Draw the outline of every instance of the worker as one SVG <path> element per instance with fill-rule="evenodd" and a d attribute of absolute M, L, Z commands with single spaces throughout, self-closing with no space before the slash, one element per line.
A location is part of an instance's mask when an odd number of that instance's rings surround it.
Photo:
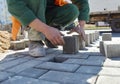
<path fill-rule="evenodd" d="M 79 25 L 77 27 L 73 27 L 70 31 L 70 33 L 75 31 L 76 32 L 83 36 L 84 39 L 85 34 L 83 29 L 86 21 L 88 20 L 89 10 L 88 0 L 35 0 L 37 1 L 29 0 L 7 0 L 8 8 L 9 12 L 24 26 L 25 26 L 29 27 L 28 34 L 28 38 L 30 39 L 29 52 L 30 55 L 35 57 L 46 56 L 45 49 L 43 46 L 43 40 L 44 42 L 46 38 L 50 43 L 50 44 L 55 46 L 59 45 L 63 45 L 65 44 L 64 40 L 61 35 L 63 34 L 57 29 L 60 29 L 66 27 L 66 26 L 71 24 L 77 17 L 79 21 Z"/>

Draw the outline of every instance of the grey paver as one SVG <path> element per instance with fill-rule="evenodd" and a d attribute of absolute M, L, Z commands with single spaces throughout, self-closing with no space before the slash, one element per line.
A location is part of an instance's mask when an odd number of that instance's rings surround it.
<path fill-rule="evenodd" d="M 16 66 L 12 68 L 5 70 L 7 71 L 15 73 L 18 73 L 24 70 L 32 67 L 41 63 L 42 63 L 42 61 L 38 61 L 33 60 L 26 62 Z"/>
<path fill-rule="evenodd" d="M 0 82 L 5 80 L 9 78 L 14 75 L 14 74 L 6 72 L 1 72 L 0 70 Z"/>
<path fill-rule="evenodd" d="M 38 68 L 51 70 L 64 71 L 69 72 L 73 72 L 80 66 L 76 64 L 67 64 L 57 63 L 49 62 L 45 62 L 39 65 L 35 67 Z"/>
<path fill-rule="evenodd" d="M 120 84 L 120 77 L 107 76 L 100 76 L 100 78 L 99 76 L 96 84 Z"/>
<path fill-rule="evenodd" d="M 60 83 L 46 81 L 45 80 L 41 80 L 30 78 L 19 76 L 14 76 L 16 77 L 11 78 L 8 80 L 0 84 L 58 84 Z"/>
<path fill-rule="evenodd" d="M 82 62 L 82 65 L 91 65 L 98 66 L 102 66 L 105 60 L 105 57 L 97 56 L 90 56 L 89 58 Z"/>
<path fill-rule="evenodd" d="M 19 75 L 28 77 L 37 78 L 39 77 L 48 71 L 49 70 L 39 69 L 33 68 L 29 68 L 25 70 L 18 74 Z"/>
<path fill-rule="evenodd" d="M 75 72 L 77 73 L 81 73 L 92 74 L 96 74 L 96 75 L 100 73 L 98 72 L 100 72 L 102 68 L 97 66 L 82 66 Z"/>
<path fill-rule="evenodd" d="M 5 70 L 12 67 L 17 65 L 28 61 L 30 59 L 18 58 L 20 59 L 13 60 L 6 62 L 5 62 L 1 64 L 0 65 L 0 70 Z"/>
<path fill-rule="evenodd" d="M 83 58 L 84 59 L 88 58 L 88 54 L 83 54 L 77 53 L 79 54 L 61 54 L 57 56 L 59 57 L 70 58 L 79 59 Z"/>
<path fill-rule="evenodd" d="M 104 56 L 105 55 L 104 44 L 103 46 L 104 42 L 102 41 L 100 41 L 100 46 L 99 44 L 100 48 L 100 54 L 101 52 Z"/>
<path fill-rule="evenodd" d="M 81 74 L 77 73 L 73 73 L 63 72 L 53 71 L 49 71 L 49 72 L 40 77 L 40 79 L 51 81 L 60 82 L 62 84 L 94 84 L 96 77 L 97 76 L 91 75 Z"/>
<path fill-rule="evenodd" d="M 119 52 L 120 48 L 120 41 L 105 41 L 104 44 L 105 56 L 108 57 L 120 57 L 120 50 Z"/>
<path fill-rule="evenodd" d="M 82 64 L 83 61 L 85 61 L 85 59 L 69 59 L 64 62 L 62 63 L 73 64 L 80 64 L 78 65 Z"/>

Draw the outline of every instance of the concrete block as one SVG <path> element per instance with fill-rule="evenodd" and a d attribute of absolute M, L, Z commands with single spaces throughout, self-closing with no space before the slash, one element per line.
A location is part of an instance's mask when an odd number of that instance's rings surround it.
<path fill-rule="evenodd" d="M 79 48 L 78 44 L 79 46 L 78 38 L 76 37 L 70 36 L 66 36 L 65 38 L 64 36 L 65 44 L 64 46 L 63 44 L 63 53 L 66 54 L 74 54 L 78 52 Z"/>
<path fill-rule="evenodd" d="M 57 63 L 49 62 L 45 62 L 41 64 L 35 67 L 38 68 L 42 69 L 53 70 L 62 71 L 69 72 L 73 72 L 80 66 L 76 64 L 69 64 Z"/>
<path fill-rule="evenodd" d="M 95 38 L 96 40 L 99 39 L 99 31 L 95 31 Z"/>
<path fill-rule="evenodd" d="M 99 46 L 100 52 L 103 56 L 104 55 L 105 55 L 104 45 L 102 44 L 105 42 L 101 41 L 100 42 L 100 46 L 99 44 L 100 48 Z"/>
<path fill-rule="evenodd" d="M 54 81 L 59 82 L 62 84 L 94 84 L 96 79 L 96 76 L 92 75 L 85 74 L 75 73 L 62 72 L 56 71 L 49 71 L 49 72 L 45 74 L 38 79 L 41 79 L 50 81 Z"/>
<path fill-rule="evenodd" d="M 95 32 L 91 33 L 93 34 L 93 42 L 97 41 L 96 40 L 95 37 L 96 39 L 95 34 Z"/>
<path fill-rule="evenodd" d="M 17 37 L 17 41 L 18 40 L 24 39 L 24 35 L 18 35 Z"/>
<path fill-rule="evenodd" d="M 108 57 L 120 57 L 120 41 L 105 41 L 104 44 L 105 56 Z"/>
<path fill-rule="evenodd" d="M 78 45 L 79 43 L 78 47 L 79 45 L 79 50 L 84 50 L 85 48 L 85 42 L 80 35 L 74 35 L 72 36 L 78 38 Z"/>
<path fill-rule="evenodd" d="M 90 43 L 92 44 L 94 41 L 93 37 L 93 33 L 90 33 Z"/>
<path fill-rule="evenodd" d="M 25 42 L 22 40 L 18 41 L 11 41 L 10 49 L 16 50 L 25 49 Z"/>
<path fill-rule="evenodd" d="M 110 33 L 102 33 L 102 41 L 111 41 L 112 39 L 112 34 Z"/>
<path fill-rule="evenodd" d="M 88 46 L 90 45 L 90 34 L 86 34 L 86 36 L 85 45 Z"/>
<path fill-rule="evenodd" d="M 29 39 L 23 39 L 24 43 L 25 43 L 25 47 L 29 47 L 30 42 Z"/>

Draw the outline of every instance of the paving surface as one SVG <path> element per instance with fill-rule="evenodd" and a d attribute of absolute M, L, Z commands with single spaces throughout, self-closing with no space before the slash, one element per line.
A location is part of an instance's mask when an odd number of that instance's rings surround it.
<path fill-rule="evenodd" d="M 63 54 L 62 51 L 62 47 L 56 48 L 58 49 L 48 49 L 46 48 L 47 55 L 45 57 L 35 58 L 29 56 L 27 47 L 25 50 L 17 51 L 8 51 L 8 52 L 4 54 L 0 54 L 0 84 L 120 84 L 120 58 L 107 58 L 101 54 L 100 54 L 98 46 L 99 46 L 99 42 L 101 39 L 101 38 L 95 42 L 88 47 L 87 46 L 85 50 L 80 50 L 79 53 L 75 54 Z M 113 34 L 113 40 L 118 39 L 119 39 L 120 34 L 116 33 L 118 34 Z"/>

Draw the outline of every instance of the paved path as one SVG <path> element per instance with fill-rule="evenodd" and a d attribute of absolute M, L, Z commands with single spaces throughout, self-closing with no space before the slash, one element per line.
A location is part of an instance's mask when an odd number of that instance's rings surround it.
<path fill-rule="evenodd" d="M 99 44 L 99 40 L 98 40 L 92 44 L 91 45 L 90 47 L 86 47 L 86 50 L 82 50 L 78 52 L 80 53 L 74 55 L 66 54 L 62 54 L 62 48 L 60 47 L 57 49 L 46 49 L 47 53 L 47 56 L 38 58 L 34 58 L 30 56 L 29 57 L 28 51 L 27 49 L 20 51 L 9 51 L 7 55 L 5 54 L 1 54 L 0 57 L 0 84 L 120 84 L 120 58 L 106 58 L 101 54 L 99 52 L 99 47 L 98 49 Z M 118 36 L 117 39 L 119 38 Z"/>

